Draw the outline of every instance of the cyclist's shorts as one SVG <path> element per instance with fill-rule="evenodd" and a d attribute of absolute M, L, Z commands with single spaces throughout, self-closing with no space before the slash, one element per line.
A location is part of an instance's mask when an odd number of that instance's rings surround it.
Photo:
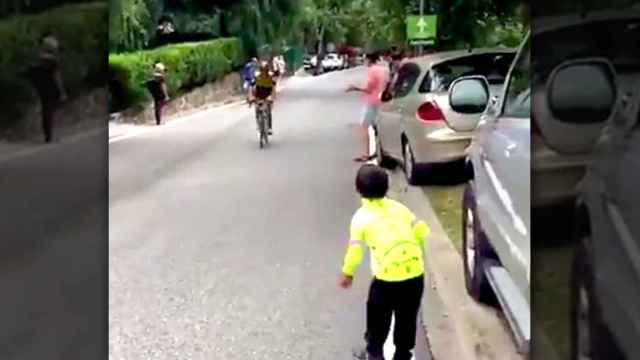
<path fill-rule="evenodd" d="M 255 89 L 255 97 L 262 100 L 266 99 L 270 96 L 271 96 L 273 89 L 272 87 L 266 87 L 256 86 Z"/>

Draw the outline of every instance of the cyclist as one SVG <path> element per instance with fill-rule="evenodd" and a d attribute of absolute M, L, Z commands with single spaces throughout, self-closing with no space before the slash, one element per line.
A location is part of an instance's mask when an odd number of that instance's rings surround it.
<path fill-rule="evenodd" d="M 268 107 L 268 121 L 269 135 L 273 135 L 272 126 L 272 116 L 271 112 L 272 108 L 274 91 L 276 82 L 275 79 L 275 74 L 270 69 L 269 63 L 265 61 L 261 62 L 258 70 L 255 74 L 255 80 L 253 90 L 253 101 L 267 101 Z M 259 110 L 256 106 L 256 119 Z"/>
<path fill-rule="evenodd" d="M 253 57 L 250 61 L 246 63 L 242 70 L 243 82 L 243 87 L 247 94 L 247 101 L 249 102 L 250 98 L 251 90 L 254 80 L 254 76 L 257 69 L 258 62 L 257 58 Z"/>

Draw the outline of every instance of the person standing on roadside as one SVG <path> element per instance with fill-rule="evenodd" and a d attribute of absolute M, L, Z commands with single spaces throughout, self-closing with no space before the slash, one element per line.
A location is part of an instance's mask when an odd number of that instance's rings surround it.
<path fill-rule="evenodd" d="M 369 126 L 376 128 L 376 122 L 381 101 L 381 94 L 384 91 L 389 80 L 389 70 L 380 64 L 380 56 L 377 52 L 373 52 L 366 55 L 365 63 L 367 67 L 367 78 L 365 87 L 352 86 L 348 87 L 347 92 L 355 91 L 364 92 L 363 96 L 364 106 L 359 129 L 361 134 L 363 154 L 355 158 L 354 161 L 364 162 L 373 159 L 374 154 L 369 154 L 370 141 L 369 132 Z"/>
<path fill-rule="evenodd" d="M 50 32 L 46 32 L 40 40 L 40 48 L 35 63 L 29 68 L 29 73 L 32 83 L 36 89 L 41 101 L 41 106 L 42 126 L 45 139 L 45 142 L 49 143 L 53 141 L 53 129 L 56 114 L 62 104 L 67 98 L 62 79 L 60 52 L 60 45 L 58 39 Z"/>
<path fill-rule="evenodd" d="M 162 118 L 162 111 L 164 107 L 168 102 L 170 100 L 166 83 L 167 68 L 160 62 L 156 62 L 154 65 L 152 75 L 152 80 L 148 81 L 147 85 L 154 101 L 154 112 L 156 121 L 156 125 L 160 125 Z"/>

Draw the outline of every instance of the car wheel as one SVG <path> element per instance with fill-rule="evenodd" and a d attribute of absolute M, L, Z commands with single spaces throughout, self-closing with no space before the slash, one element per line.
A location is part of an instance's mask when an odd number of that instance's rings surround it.
<path fill-rule="evenodd" d="M 472 298 L 479 302 L 494 305 L 496 302 L 496 298 L 485 274 L 484 269 L 485 264 L 493 260 L 488 256 L 491 252 L 489 244 L 479 222 L 477 215 L 475 194 L 473 186 L 470 181 L 465 188 L 462 203 L 463 214 L 462 223 L 462 253 L 465 283 L 467 291 Z"/>
<path fill-rule="evenodd" d="M 397 165 L 394 159 L 389 156 L 383 149 L 380 137 L 378 134 L 378 130 L 376 128 L 375 132 L 376 146 L 376 159 L 379 166 L 392 170 Z"/>
<path fill-rule="evenodd" d="M 588 244 L 589 240 L 583 240 L 575 254 L 572 267 L 570 313 L 571 311 L 571 360 L 621 360 L 625 359 L 602 318 L 601 309 L 594 291 L 593 277 L 594 272 L 588 251 L 584 244 Z"/>
<path fill-rule="evenodd" d="M 404 142 L 403 151 L 403 165 L 405 174 L 407 181 L 410 185 L 418 185 L 418 174 L 415 161 L 414 155 L 408 140 Z"/>

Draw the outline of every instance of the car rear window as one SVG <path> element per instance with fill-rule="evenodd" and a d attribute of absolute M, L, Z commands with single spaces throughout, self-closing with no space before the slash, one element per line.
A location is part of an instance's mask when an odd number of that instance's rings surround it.
<path fill-rule="evenodd" d="M 428 75 L 424 78 L 419 90 L 422 93 L 437 91 L 448 91 L 449 87 L 453 81 L 462 76 L 477 75 L 482 75 L 486 77 L 490 84 L 502 84 L 505 80 L 512 62 L 515 56 L 515 51 L 511 53 L 507 52 L 480 54 L 466 56 L 443 62 L 432 67 Z"/>

